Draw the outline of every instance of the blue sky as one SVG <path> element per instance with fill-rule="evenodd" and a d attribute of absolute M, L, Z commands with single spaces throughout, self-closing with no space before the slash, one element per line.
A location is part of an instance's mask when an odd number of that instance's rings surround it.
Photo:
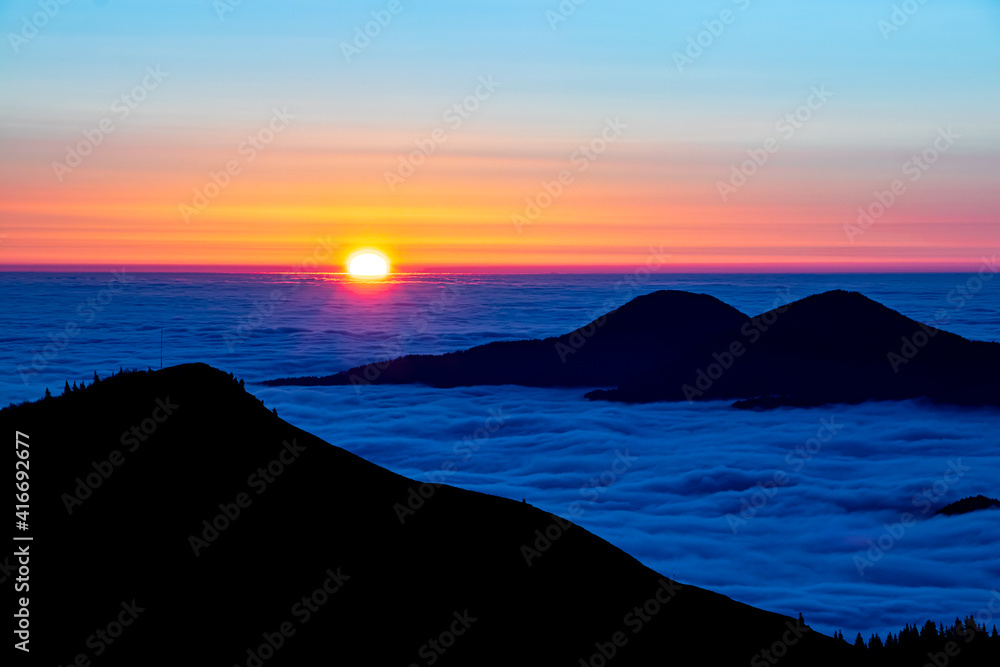
<path fill-rule="evenodd" d="M 196 262 L 199 240 L 178 230 L 147 235 L 140 230 L 169 225 L 153 211 L 168 208 L 277 106 L 296 114 L 296 126 L 260 165 L 253 191 L 281 193 L 281 173 L 316 174 L 301 153 L 345 156 L 326 182 L 357 178 L 349 190 L 366 193 L 350 207 L 378 209 L 394 221 L 465 217 L 473 241 L 507 255 L 525 241 L 503 238 L 499 226 L 538 183 L 609 118 L 622 117 L 629 129 L 615 153 L 592 171 L 594 202 L 566 196 L 549 215 L 562 226 L 577 224 L 591 256 L 609 242 L 593 226 L 620 214 L 621 200 L 649 202 L 622 215 L 631 220 L 710 220 L 714 226 L 700 238 L 666 229 L 667 239 L 691 247 L 691 261 L 744 261 L 748 245 L 709 252 L 708 243 L 739 223 L 771 240 L 770 262 L 780 261 L 788 232 L 768 238 L 763 219 L 790 226 L 803 217 L 801 208 L 762 212 L 780 202 L 799 208 L 798 197 L 841 207 L 809 214 L 832 229 L 892 179 L 903 160 L 926 147 L 940 127 L 954 126 L 963 139 L 915 195 L 867 239 L 882 262 L 925 261 L 936 247 L 955 246 L 932 259 L 955 267 L 980 247 L 994 247 L 1000 119 L 1000 3 L 984 0 L 924 1 L 763 2 L 756 0 L 698 2 L 512 1 L 467 2 L 384 0 L 345 3 L 184 0 L 155 1 L 39 0 L 0 3 L 0 59 L 3 167 L 13 194 L 27 199 L 0 212 L 13 222 L 6 263 L 37 262 L 40 239 L 68 226 L 86 234 L 85 221 L 41 208 L 41 199 L 53 199 L 50 164 L 107 112 L 110 102 L 139 84 L 148 66 L 160 66 L 170 77 L 118 129 L 90 164 L 109 162 L 105 169 L 83 168 L 57 197 L 78 204 L 114 183 L 144 172 L 145 207 L 138 214 L 135 252 L 148 256 L 154 246 L 173 248 L 169 261 Z M 813 86 L 824 86 L 834 94 L 741 199 L 753 207 L 720 206 L 715 184 L 774 132 L 775 121 L 805 103 Z M 502 84 L 403 194 L 387 200 L 382 174 L 440 122 L 444 111 L 470 94 L 484 75 Z M 485 255 L 428 257 L 424 235 L 373 222 L 345 234 L 349 242 L 389 244 L 402 252 L 402 264 L 493 262 Z M 560 254 L 558 240 L 539 231 L 524 250 L 554 263 L 618 263 L 636 247 L 664 240 L 652 234 L 627 239 L 607 261 Z M 841 263 L 873 260 L 862 249 L 838 250 L 843 234 L 803 235 L 790 245 Z M 476 210 L 428 210 L 425 201 L 441 202 L 459 189 L 494 203 Z M 373 12 L 392 20 L 348 59 L 342 47 L 373 22 Z M 312 216 L 317 206 L 329 206 L 333 231 L 356 223 L 301 182 Z M 253 253 L 259 237 L 234 246 L 226 262 L 287 261 Z M 219 216 L 218 234 L 229 224 L 235 236 L 238 211 L 217 206 L 204 217 Z M 675 58 L 699 38 L 706 46 L 680 69 Z M 35 35 L 22 39 L 25 22 L 44 22 Z M 118 251 L 92 236 L 109 262 Z M 951 225 L 958 241 L 948 241 L 942 225 Z M 471 187 L 462 178 L 474 172 L 479 180 Z M 937 233 L 913 225 L 937 224 Z"/>

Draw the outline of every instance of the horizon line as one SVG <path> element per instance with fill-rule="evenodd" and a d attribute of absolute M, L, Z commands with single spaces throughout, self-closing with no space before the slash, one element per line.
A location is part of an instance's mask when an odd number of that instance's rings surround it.
<path fill-rule="evenodd" d="M 980 271 L 985 258 L 975 262 L 912 264 L 876 263 L 868 264 L 786 264 L 767 266 L 756 264 L 676 264 L 650 269 L 644 265 L 572 265 L 550 266 L 541 265 L 433 266 L 401 266 L 388 275 L 588 275 L 647 273 L 657 275 L 688 274 L 722 275 L 729 274 L 755 275 L 760 274 L 895 274 L 966 273 Z M 134 264 L 95 264 L 0 264 L 0 273 L 104 273 L 110 271 L 127 270 L 138 273 L 290 274 L 350 276 L 345 270 L 304 270 L 300 267 L 281 265 Z"/>

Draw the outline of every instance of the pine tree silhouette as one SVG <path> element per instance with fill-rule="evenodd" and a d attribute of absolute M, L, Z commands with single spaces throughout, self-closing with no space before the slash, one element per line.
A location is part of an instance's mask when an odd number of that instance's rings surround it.
<path fill-rule="evenodd" d="M 979 629 L 972 615 L 970 615 L 965 620 L 963 631 L 963 636 L 966 640 L 970 640 L 978 634 Z"/>
<path fill-rule="evenodd" d="M 71 390 L 71 389 L 69 384 L 67 380 L 64 387 L 63 395 L 67 395 Z"/>

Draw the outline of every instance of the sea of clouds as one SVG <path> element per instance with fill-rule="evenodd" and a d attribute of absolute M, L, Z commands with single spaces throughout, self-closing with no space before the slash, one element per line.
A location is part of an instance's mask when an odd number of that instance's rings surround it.
<path fill-rule="evenodd" d="M 447 389 L 407 386 L 253 388 L 255 393 L 287 420 L 377 464 L 414 479 L 435 481 L 527 502 L 570 519 L 662 573 L 760 607 L 791 615 L 802 612 L 810 625 L 823 632 L 895 634 L 905 623 L 950 622 L 958 615 L 977 614 L 980 622 L 999 625 L 1000 607 L 1000 509 L 953 516 L 934 516 L 938 508 L 970 495 L 1000 496 L 1000 410 L 933 406 L 913 401 L 755 412 L 732 409 L 727 403 L 671 403 L 636 406 L 585 401 L 580 390 L 505 386 Z"/>

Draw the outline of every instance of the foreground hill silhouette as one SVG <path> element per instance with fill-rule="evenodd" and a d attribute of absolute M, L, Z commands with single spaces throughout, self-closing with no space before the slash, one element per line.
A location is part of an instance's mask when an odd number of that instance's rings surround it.
<path fill-rule="evenodd" d="M 752 318 L 708 295 L 665 290 L 639 297 L 572 333 L 542 340 L 497 342 L 446 355 L 411 355 L 351 369 L 326 377 L 289 378 L 267 381 L 267 385 L 318 385 L 422 383 L 437 387 L 485 384 L 516 384 L 532 386 L 605 386 L 586 395 L 592 399 L 632 402 L 731 399 L 740 407 L 769 407 L 925 397 L 940 402 L 974 405 L 1000 405 L 1000 343 L 976 342 L 913 320 L 860 294 L 837 290 L 807 297 Z"/>
<path fill-rule="evenodd" d="M 71 665 L 82 655 L 96 665 L 176 664 L 261 665 L 347 664 L 398 665 L 580 665 L 601 652 L 614 653 L 614 665 L 693 664 L 743 665 L 784 638 L 793 640 L 782 665 L 844 664 L 846 644 L 804 629 L 797 638 L 793 619 L 741 604 L 709 591 L 668 581 L 603 540 L 530 505 L 444 486 L 434 488 L 391 473 L 282 421 L 229 375 L 196 363 L 150 372 L 123 373 L 66 394 L 0 410 L 0 424 L 6 433 L 21 432 L 30 452 L 30 531 L 30 611 L 32 664 Z"/>

